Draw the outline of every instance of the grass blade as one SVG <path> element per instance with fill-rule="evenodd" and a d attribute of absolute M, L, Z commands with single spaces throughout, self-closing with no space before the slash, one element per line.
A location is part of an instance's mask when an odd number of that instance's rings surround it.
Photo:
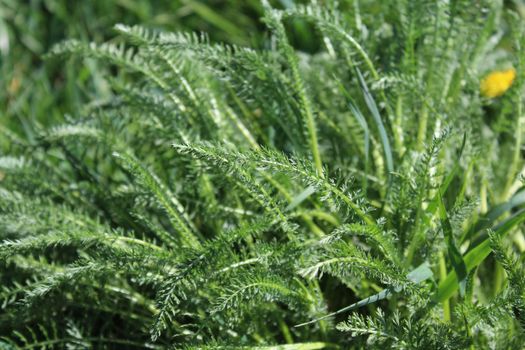
<path fill-rule="evenodd" d="M 491 253 L 490 242 L 490 238 L 486 238 L 485 240 L 471 250 L 465 255 L 464 260 L 466 266 L 467 272 L 471 271 L 484 261 L 484 259 Z M 440 283 L 435 299 L 438 302 L 442 302 L 452 296 L 459 286 L 456 271 L 453 271 L 448 274 L 445 280 Z M 499 225 L 494 228 L 495 235 L 502 236 L 509 232 L 513 228 L 525 221 L 525 210 L 522 210 Z"/>
<path fill-rule="evenodd" d="M 338 83 L 340 91 L 344 94 L 348 101 L 348 105 L 352 114 L 356 119 L 358 123 L 363 130 L 364 134 L 364 163 L 365 173 L 368 174 L 369 172 L 369 163 L 370 141 L 370 133 L 368 125 L 366 119 L 362 114 L 357 105 L 353 99 L 350 94 L 338 78 L 334 77 Z M 367 191 L 367 177 L 363 175 L 363 192 L 366 193 Z"/>
<path fill-rule="evenodd" d="M 515 208 L 521 205 L 525 204 L 525 190 L 522 190 L 514 195 L 513 197 L 506 202 L 498 205 L 493 208 L 484 216 L 478 220 L 470 230 L 466 232 L 462 238 L 462 242 L 468 239 L 472 238 L 481 231 L 486 229 L 491 226 L 494 222 L 504 214 L 511 211 Z M 487 238 L 484 234 L 482 239 Z M 476 240 L 474 243 L 478 242 L 480 240 Z"/>
<path fill-rule="evenodd" d="M 391 287 L 383 290 L 378 293 L 343 308 L 339 310 L 319 318 L 303 323 L 293 326 L 296 327 L 301 327 L 307 325 L 312 324 L 327 318 L 368 305 L 387 298 L 389 296 L 395 292 L 399 292 L 400 288 Z M 407 278 L 413 283 L 417 284 L 432 277 L 433 274 L 429 267 L 429 264 L 425 262 L 407 274 Z"/>
<path fill-rule="evenodd" d="M 388 170 L 388 178 L 394 170 L 394 168 L 392 152 L 386 129 L 381 118 L 380 114 L 374 99 L 370 93 L 365 81 L 359 69 L 357 67 L 356 70 L 360 83 L 361 88 L 364 96 L 365 101 L 373 117 L 379 132 L 380 138 L 383 148 L 387 170 Z"/>

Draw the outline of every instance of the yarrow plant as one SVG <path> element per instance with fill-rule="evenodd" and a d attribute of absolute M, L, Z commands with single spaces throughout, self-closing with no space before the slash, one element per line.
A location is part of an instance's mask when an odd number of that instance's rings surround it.
<path fill-rule="evenodd" d="M 56 45 L 47 56 L 50 61 L 80 56 L 87 65 L 95 59 L 112 67 L 104 80 L 111 92 L 106 96 L 95 96 L 83 109 L 73 110 L 64 124 L 41 128 L 39 136 L 27 138 L 5 127 L 0 130 L 9 143 L 0 159 L 0 233 L 1 289 L 0 346 L 5 349 L 30 348 L 340 349 L 357 348 L 440 349 L 519 348 L 525 341 L 525 281 L 522 258 L 525 193 L 522 189 L 523 159 L 522 155 L 524 24 L 517 14 L 498 1 L 387 1 L 366 0 L 276 8 L 263 0 L 264 21 L 269 33 L 267 46 L 252 48 L 213 42 L 203 33 L 165 33 L 138 26 L 115 25 L 116 39 L 102 44 L 71 40 Z M 299 52 L 292 44 L 294 22 L 307 27 L 320 46 L 314 53 Z"/>

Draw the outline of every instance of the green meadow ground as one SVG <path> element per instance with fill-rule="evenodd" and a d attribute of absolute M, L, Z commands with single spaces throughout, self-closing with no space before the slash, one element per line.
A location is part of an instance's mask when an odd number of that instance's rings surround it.
<path fill-rule="evenodd" d="M 0 349 L 136 349 L 218 349 L 519 349 L 525 344 L 525 272 L 523 263 L 525 207 L 523 142 L 525 57 L 525 5 L 520 1 L 357 0 L 325 1 L 134 1 L 0 0 Z"/>

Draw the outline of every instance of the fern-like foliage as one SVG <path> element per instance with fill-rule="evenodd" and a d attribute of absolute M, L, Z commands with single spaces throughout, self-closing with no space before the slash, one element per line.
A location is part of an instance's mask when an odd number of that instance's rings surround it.
<path fill-rule="evenodd" d="M 111 91 L 110 98 L 94 99 L 59 125 L 44 127 L 34 125 L 37 134 L 25 137 L 2 126 L 0 131 L 9 141 L 0 158 L 0 319 L 1 349 L 60 348 L 312 349 L 381 348 L 417 349 L 516 348 L 525 341 L 525 285 L 521 254 L 525 248 L 522 231 L 525 197 L 519 177 L 522 166 L 524 51 L 523 22 L 498 1 L 477 1 L 474 7 L 460 1 L 388 1 L 362 0 L 322 5 L 316 0 L 307 5 L 272 7 L 268 0 L 261 3 L 268 32 L 267 46 L 253 48 L 213 42 L 203 33 L 166 33 L 137 26 L 116 25 L 117 39 L 103 44 L 69 40 L 55 46 L 46 57 L 52 61 L 78 55 L 88 64 L 93 58 L 108 66 L 112 74 L 104 79 Z M 513 66 L 518 74 L 509 91 L 495 100 L 480 95 L 479 82 L 488 71 Z M 318 45 L 315 52 L 296 51 L 294 40 L 297 27 L 307 28 Z"/>

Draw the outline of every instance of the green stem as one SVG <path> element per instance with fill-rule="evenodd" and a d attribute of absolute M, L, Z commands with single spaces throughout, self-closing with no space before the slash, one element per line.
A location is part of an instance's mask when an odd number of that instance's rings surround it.
<path fill-rule="evenodd" d="M 499 263 L 495 262 L 494 271 L 493 295 L 494 297 L 498 295 L 500 292 L 504 283 L 504 271 L 502 267 Z"/>
<path fill-rule="evenodd" d="M 123 236 L 119 236 L 115 238 L 119 241 L 141 245 L 148 248 L 159 251 L 166 251 L 161 247 L 156 245 L 139 239 L 131 237 Z"/>
<path fill-rule="evenodd" d="M 482 178 L 482 182 L 480 192 L 480 214 L 484 214 L 488 211 L 487 194 L 487 182 L 485 178 Z"/>
<path fill-rule="evenodd" d="M 291 344 L 293 343 L 293 339 L 289 328 L 285 322 L 282 316 L 280 316 L 278 320 L 281 331 L 286 342 L 286 343 Z"/>
<path fill-rule="evenodd" d="M 321 158 L 318 146 L 317 132 L 315 122 L 311 108 L 305 108 L 307 126 L 309 134 L 310 140 L 310 146 L 316 170 L 321 178 L 324 178 L 324 175 Z M 303 99 L 303 104 L 308 105 L 310 104 L 306 102 L 307 98 L 305 95 Z"/>
<path fill-rule="evenodd" d="M 423 149 L 425 140 L 426 140 L 427 125 L 428 121 L 428 112 L 427 108 L 424 104 L 422 107 L 417 137 L 417 150 L 421 151 Z"/>
<path fill-rule="evenodd" d="M 446 265 L 443 253 L 440 250 L 439 255 L 439 271 L 440 281 L 441 281 L 445 280 L 447 276 L 447 272 Z M 446 299 L 442 301 L 443 309 L 443 320 L 446 322 L 450 322 L 451 318 L 450 307 L 450 303 L 448 298 L 446 298 Z"/>
<path fill-rule="evenodd" d="M 308 132 L 309 144 L 316 171 L 317 171 L 320 177 L 324 178 L 324 175 L 321 158 L 318 145 L 318 140 L 313 110 L 310 99 L 309 100 L 299 68 L 298 58 L 293 48 L 288 42 L 285 29 L 281 18 L 274 17 L 275 31 L 289 65 L 293 82 L 293 87 L 298 97 L 307 131 Z"/>
<path fill-rule="evenodd" d="M 403 113 L 403 98 L 401 95 L 397 97 L 396 105 L 395 119 L 394 124 L 393 131 L 395 146 L 399 154 L 399 157 L 402 157 L 405 151 L 405 148 L 403 144 L 403 129 L 402 125 Z"/>
<path fill-rule="evenodd" d="M 522 98 L 520 93 L 519 95 L 517 110 L 517 119 L 515 131 L 515 141 L 512 162 L 509 168 L 509 173 L 507 181 L 505 188 L 503 192 L 503 198 L 501 198 L 501 202 L 507 200 L 512 194 L 510 190 L 513 184 L 518 173 L 518 169 L 521 158 L 522 131 Z"/>

